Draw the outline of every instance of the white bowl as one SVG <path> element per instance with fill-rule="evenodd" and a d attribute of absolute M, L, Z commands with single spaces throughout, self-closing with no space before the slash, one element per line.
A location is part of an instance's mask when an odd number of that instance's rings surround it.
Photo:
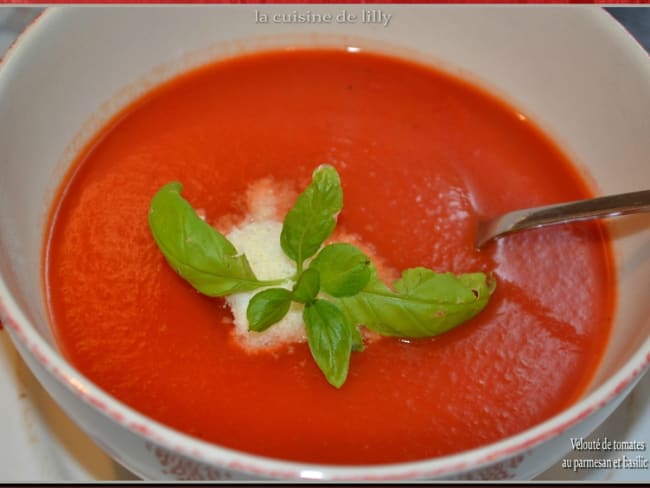
<path fill-rule="evenodd" d="M 648 116 L 650 112 L 650 62 L 646 53 L 608 14 L 596 7 L 360 6 L 229 6 L 211 7 L 66 7 L 49 9 L 12 47 L 0 67 L 0 315 L 21 355 L 45 388 L 82 429 L 117 460 L 141 477 L 153 479 L 251 479 L 262 478 L 348 480 L 465 479 L 530 479 L 570 451 L 569 437 L 585 437 L 613 411 L 644 373 L 650 359 L 650 301 L 650 220 L 644 215 L 611 222 L 618 283 L 618 300 L 612 339 L 594 382 L 582 400 L 560 414 L 524 432 L 488 446 L 455 455 L 411 463 L 355 467 L 312 465 L 259 457 L 202 442 L 152 421 L 103 392 L 66 362 L 57 351 L 49 327 L 42 294 L 41 252 L 47 214 L 57 186 L 77 152 L 111 115 L 151 87 L 187 69 L 223 57 L 257 49 L 297 45 L 337 45 L 384 51 L 430 63 L 484 86 L 535 120 L 561 146 L 602 194 L 638 190 L 650 183 Z M 256 15 L 308 10 L 336 15 L 344 10 L 358 14 L 362 8 L 378 8 L 393 15 L 389 26 L 339 23 L 322 24 L 256 23 Z"/>

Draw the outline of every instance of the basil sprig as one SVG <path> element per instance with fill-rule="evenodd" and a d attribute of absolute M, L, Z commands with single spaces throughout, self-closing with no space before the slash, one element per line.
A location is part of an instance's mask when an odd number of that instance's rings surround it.
<path fill-rule="evenodd" d="M 338 172 L 331 166 L 321 166 L 314 171 L 311 183 L 297 198 L 284 220 L 281 236 L 281 246 L 286 255 L 296 263 L 296 282 L 291 292 L 277 288 L 259 292 L 252 299 L 247 310 L 250 328 L 254 331 L 280 321 L 288 312 L 291 300 L 304 305 L 303 318 L 306 329 L 308 343 L 312 356 L 330 384 L 338 388 L 344 383 L 348 373 L 351 351 L 362 349 L 362 338 L 357 325 L 351 325 L 343 312 L 334 302 L 318 297 L 320 290 L 333 296 L 349 296 L 359 291 L 368 283 L 370 276 L 370 260 L 359 250 L 350 244 L 335 244 L 327 246 L 318 252 L 335 227 L 338 214 L 342 210 L 343 198 Z M 270 301 L 272 291 L 274 296 L 289 297 L 289 301 Z M 307 269 L 303 269 L 304 262 L 319 252 Z M 267 316 L 257 313 L 263 308 L 269 312 Z"/>
<path fill-rule="evenodd" d="M 316 363 L 330 384 L 338 388 L 346 381 L 352 351 L 363 351 L 361 325 L 382 335 L 411 338 L 431 337 L 443 333 L 478 314 L 487 304 L 495 286 L 494 280 L 483 273 L 454 274 L 440 273 L 421 267 L 406 269 L 391 288 L 380 280 L 370 259 L 359 249 L 351 244 L 339 243 L 322 246 L 335 229 L 337 217 L 343 206 L 343 195 L 338 173 L 332 166 L 321 166 L 314 171 L 311 182 L 286 215 L 279 242 L 285 254 L 296 263 L 296 275 L 269 281 L 258 280 L 245 257 L 222 235 L 198 217 L 188 202 L 180 196 L 181 183 L 166 184 L 152 199 L 149 215 L 149 224 L 155 241 L 170 265 L 199 291 L 209 296 L 221 296 L 264 288 L 253 296 L 248 305 L 247 316 L 250 331 L 262 332 L 283 319 L 295 302 L 302 307 L 309 348 Z M 293 281 L 292 289 L 275 285 L 285 285 Z"/>

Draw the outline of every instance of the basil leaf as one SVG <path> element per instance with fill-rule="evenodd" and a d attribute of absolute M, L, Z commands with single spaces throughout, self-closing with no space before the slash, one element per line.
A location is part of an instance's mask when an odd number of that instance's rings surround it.
<path fill-rule="evenodd" d="M 337 215 L 341 211 L 343 203 L 342 191 L 338 174 L 332 166 L 321 166 L 314 171 L 310 185 L 298 197 L 294 205 L 286 215 L 281 234 L 281 246 L 286 255 L 297 263 L 299 273 L 302 269 L 304 260 L 314 255 L 335 228 Z"/>
<path fill-rule="evenodd" d="M 379 280 L 374 272 L 367 286 L 355 296 L 341 298 L 336 301 L 352 324 L 361 324 L 383 335 L 414 338 L 435 336 L 445 332 L 457 325 L 468 320 L 480 312 L 486 305 L 495 287 L 494 281 L 482 273 L 473 273 L 456 276 L 451 273 L 439 274 L 425 268 L 406 269 L 401 278 L 394 283 L 395 293 Z"/>
<path fill-rule="evenodd" d="M 479 297 L 482 283 L 486 281 L 484 273 L 474 273 L 457 276 L 451 273 L 436 273 L 426 268 L 418 267 L 405 270 L 401 278 L 394 283 L 394 287 L 397 292 L 403 295 L 423 298 L 443 303 L 459 304 L 472 303 Z"/>
<path fill-rule="evenodd" d="M 363 252 L 353 245 L 345 243 L 338 243 L 324 247 L 309 265 L 311 269 L 316 269 L 320 273 L 321 281 L 321 288 L 327 293 L 335 297 L 353 296 L 367 285 L 371 275 L 370 260 Z"/>
<path fill-rule="evenodd" d="M 288 312 L 292 301 L 292 294 L 289 290 L 282 288 L 271 288 L 260 292 L 254 295 L 250 301 L 247 308 L 247 317 L 249 324 L 249 329 L 255 331 L 260 332 L 283 319 Z"/>
<path fill-rule="evenodd" d="M 313 269 L 306 269 L 300 276 L 293 290 L 293 297 L 295 301 L 305 304 L 310 302 L 315 299 L 320 289 L 320 277 L 319 272 Z"/>
<path fill-rule="evenodd" d="M 192 207 L 180 194 L 182 187 L 181 183 L 175 182 L 166 185 L 157 192 L 150 205 L 148 222 L 155 241 L 171 267 L 201 293 L 211 296 L 223 296 L 238 292 L 253 290 L 266 285 L 257 279 L 244 255 L 238 255 L 237 250 L 224 236 L 198 217 Z"/>
<path fill-rule="evenodd" d="M 309 348 L 317 364 L 326 377 L 329 383 L 338 388 L 344 383 L 347 377 L 352 346 L 352 329 L 340 309 L 334 304 L 322 299 L 317 299 L 304 307 L 303 318 L 305 322 Z"/>

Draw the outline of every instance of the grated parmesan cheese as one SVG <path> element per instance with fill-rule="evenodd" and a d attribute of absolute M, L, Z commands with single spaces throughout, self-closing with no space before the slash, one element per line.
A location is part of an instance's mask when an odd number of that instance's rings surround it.
<path fill-rule="evenodd" d="M 226 236 L 239 252 L 246 255 L 253 271 L 260 280 L 270 280 L 294 275 L 296 271 L 295 263 L 285 255 L 280 245 L 280 236 L 282 228 L 282 223 L 273 221 L 254 221 L 235 228 Z M 261 290 L 232 294 L 225 299 L 231 309 L 234 319 L 234 335 L 240 345 L 249 350 L 268 349 L 274 349 L 282 344 L 306 341 L 306 334 L 302 318 L 302 306 L 294 303 L 285 317 L 279 322 L 262 332 L 248 331 L 249 325 L 246 314 L 248 304 L 252 297 Z M 293 282 L 289 282 L 281 287 L 289 289 L 293 286 Z"/>

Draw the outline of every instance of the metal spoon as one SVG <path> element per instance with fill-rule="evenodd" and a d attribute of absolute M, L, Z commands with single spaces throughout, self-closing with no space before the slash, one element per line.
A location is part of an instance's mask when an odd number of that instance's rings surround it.
<path fill-rule="evenodd" d="M 650 212 L 650 190 L 640 191 L 552 205 L 536 207 L 507 213 L 496 217 L 479 221 L 476 242 L 476 247 L 480 248 L 493 239 L 511 233 L 529 229 L 570 222 L 617 216 L 628 214 L 644 212 Z"/>

